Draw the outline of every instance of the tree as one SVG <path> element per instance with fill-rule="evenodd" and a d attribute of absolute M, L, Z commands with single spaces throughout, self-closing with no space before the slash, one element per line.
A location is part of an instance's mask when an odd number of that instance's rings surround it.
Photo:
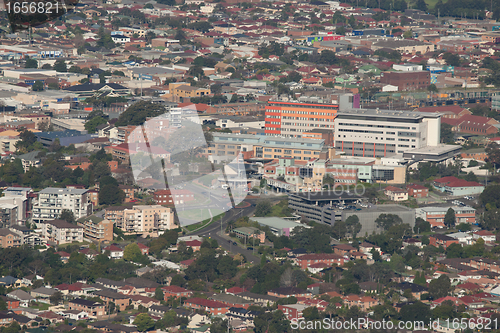
<path fill-rule="evenodd" d="M 427 305 L 419 301 L 417 303 L 404 305 L 403 306 L 400 311 L 398 320 L 399 319 L 406 322 L 415 322 L 419 321 L 428 322 L 430 317 L 432 319 L 432 313 L 428 305 Z"/>
<path fill-rule="evenodd" d="M 25 64 L 25 68 L 33 68 L 37 69 L 38 67 L 38 61 L 35 59 L 31 58 L 27 58 Z"/>
<path fill-rule="evenodd" d="M 128 244 L 124 249 L 123 258 L 128 261 L 134 261 L 141 256 L 142 256 L 142 253 L 137 243 L 130 243 L 132 244 Z"/>
<path fill-rule="evenodd" d="M 228 330 L 229 322 L 227 319 L 223 319 L 219 317 L 216 317 L 211 320 L 211 323 L 209 331 L 215 333 L 226 333 Z"/>
<path fill-rule="evenodd" d="M 57 72 L 66 72 L 68 71 L 67 66 L 64 60 L 60 59 L 61 60 L 56 60 L 56 61 L 53 66 L 53 69 Z"/>
<path fill-rule="evenodd" d="M 356 236 L 361 230 L 362 226 L 357 215 L 352 215 L 348 217 L 345 222 L 346 223 L 347 231 L 351 234 L 353 238 L 356 238 Z"/>
<path fill-rule="evenodd" d="M 446 249 L 446 257 L 449 258 L 462 258 L 464 254 L 462 253 L 464 252 L 462 247 L 460 244 L 452 243 L 454 244 L 450 244 Z"/>
<path fill-rule="evenodd" d="M 222 85 L 220 84 L 213 84 L 211 87 L 211 91 L 214 95 L 221 94 L 222 92 Z"/>
<path fill-rule="evenodd" d="M 438 91 L 438 89 L 435 84 L 430 84 L 427 88 L 428 91 L 432 93 L 437 93 Z"/>
<path fill-rule="evenodd" d="M 99 193 L 99 203 L 102 205 L 113 205 L 117 204 L 122 203 L 125 198 L 125 194 L 117 185 L 113 184 L 108 184 L 101 187 Z"/>
<path fill-rule="evenodd" d="M 454 138 L 454 134 L 452 130 L 452 125 L 444 123 L 441 123 L 441 141 L 444 143 L 448 144 L 452 144 L 455 142 Z"/>
<path fill-rule="evenodd" d="M 50 302 L 55 305 L 59 305 L 63 299 L 63 296 L 61 292 L 59 290 L 49 297 Z"/>
<path fill-rule="evenodd" d="M 138 125 L 142 125 L 146 120 L 146 118 L 153 118 L 160 115 L 165 113 L 166 111 L 165 107 L 159 104 L 155 104 L 147 101 L 140 101 L 132 105 L 125 111 L 119 116 L 118 120 L 115 124 L 115 126 Z"/>
<path fill-rule="evenodd" d="M 425 0 L 417 0 L 416 4 L 416 8 L 424 12 L 427 12 L 427 2 L 426 4 Z"/>
<path fill-rule="evenodd" d="M 75 217 L 73 211 L 67 209 L 63 209 L 59 217 L 60 220 L 63 220 L 69 223 L 75 224 Z"/>
<path fill-rule="evenodd" d="M 444 218 L 444 224 L 449 228 L 453 228 L 455 225 L 456 219 L 455 215 L 455 211 L 450 207 L 447 211 L 447 212 Z"/>
<path fill-rule="evenodd" d="M 413 37 L 413 33 L 411 29 L 407 30 L 403 33 L 403 38 L 408 39 L 412 38 Z"/>
<path fill-rule="evenodd" d="M 258 217 L 264 217 L 270 214 L 271 213 L 271 209 L 272 207 L 269 201 L 260 201 L 256 206 L 255 212 L 255 216 Z"/>
<path fill-rule="evenodd" d="M 44 89 L 44 83 L 43 85 L 42 81 L 38 80 L 36 81 L 35 81 L 32 87 L 32 91 L 43 91 Z"/>
<path fill-rule="evenodd" d="M 291 332 L 291 328 L 289 322 L 281 310 L 270 312 L 262 312 L 256 317 L 254 321 L 255 329 L 255 333 L 263 333 L 267 332 L 280 333 Z"/>
<path fill-rule="evenodd" d="M 155 299 L 160 300 L 158 301 L 163 301 L 164 299 L 164 293 L 162 289 L 161 290 L 161 286 L 158 286 L 155 291 Z"/>
<path fill-rule="evenodd" d="M 391 227 L 395 225 L 400 224 L 402 223 L 402 219 L 397 215 L 393 214 L 380 214 L 376 220 L 374 221 L 377 225 L 377 227 L 382 228 L 386 231 Z"/>
<path fill-rule="evenodd" d="M 414 232 L 417 233 L 428 232 L 431 230 L 431 226 L 429 222 L 419 217 L 417 217 L 415 221 Z"/>
<path fill-rule="evenodd" d="M 451 283 L 449 278 L 445 275 L 441 275 L 438 279 L 432 280 L 429 285 L 429 293 L 433 298 L 434 300 L 447 296 L 449 292 L 451 287 Z"/>
<path fill-rule="evenodd" d="M 141 332 L 149 331 L 150 330 L 154 327 L 155 323 L 151 317 L 146 313 L 141 313 L 136 316 L 136 317 L 133 323 L 133 324 L 137 326 L 137 330 Z"/>

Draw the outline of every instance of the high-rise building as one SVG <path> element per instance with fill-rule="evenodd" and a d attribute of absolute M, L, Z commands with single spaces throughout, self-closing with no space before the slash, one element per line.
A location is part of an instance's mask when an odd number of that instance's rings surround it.
<path fill-rule="evenodd" d="M 177 227 L 174 223 L 174 215 L 172 209 L 158 205 L 136 205 L 131 208 L 123 207 L 109 207 L 105 212 L 105 218 L 127 233 L 154 232 L 173 229 Z"/>
<path fill-rule="evenodd" d="M 269 101 L 265 111 L 265 131 L 266 135 L 281 135 L 289 137 L 296 137 L 301 138 L 303 134 L 314 129 L 334 129 L 334 121 L 340 106 L 336 104 L 304 103 L 300 102 Z"/>
<path fill-rule="evenodd" d="M 343 151 L 346 155 L 372 157 L 383 157 L 403 153 L 408 150 L 426 147 L 435 147 L 439 145 L 441 123 L 440 114 L 414 112 L 372 109 L 353 109 L 339 112 L 335 120 L 335 147 L 337 151 Z"/>

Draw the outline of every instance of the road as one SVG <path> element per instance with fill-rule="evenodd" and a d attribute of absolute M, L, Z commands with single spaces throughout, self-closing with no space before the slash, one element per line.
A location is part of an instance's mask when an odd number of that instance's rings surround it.
<path fill-rule="evenodd" d="M 204 237 L 210 237 L 217 240 L 220 246 L 226 250 L 233 253 L 239 253 L 245 256 L 248 262 L 259 262 L 260 258 L 253 254 L 253 251 L 242 247 L 233 245 L 232 242 L 228 242 L 228 238 L 221 236 L 221 222 L 220 219 L 214 222 L 203 229 L 195 233 L 198 235 Z M 227 222 L 242 216 L 250 216 L 254 213 L 256 202 L 263 199 L 262 198 L 256 199 L 247 199 L 244 200 L 252 205 L 246 208 L 240 209 L 238 208 L 228 211 L 222 219 L 222 230 L 225 231 L 227 224 Z M 267 198 L 266 199 L 274 202 L 283 199 L 278 197 Z"/>

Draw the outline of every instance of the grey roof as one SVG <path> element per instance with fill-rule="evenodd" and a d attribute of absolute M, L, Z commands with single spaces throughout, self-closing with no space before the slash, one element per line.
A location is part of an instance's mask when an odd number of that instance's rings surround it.
<path fill-rule="evenodd" d="M 90 221 L 94 223 L 94 224 L 98 224 L 100 222 L 104 220 L 104 219 L 99 217 L 95 215 L 91 215 L 89 216 L 83 217 L 77 220 L 77 222 L 81 222 Z"/>
<path fill-rule="evenodd" d="M 128 299 L 128 296 L 121 294 L 109 289 L 105 289 L 101 290 L 92 292 L 97 296 L 100 296 L 113 299 Z"/>
<path fill-rule="evenodd" d="M 126 284 L 132 286 L 136 288 L 155 288 L 161 285 L 153 281 L 147 279 L 136 277 L 132 277 L 130 278 L 125 279 Z"/>
<path fill-rule="evenodd" d="M 277 217 L 251 217 L 250 220 L 253 221 L 257 222 L 259 224 L 277 228 L 294 228 L 300 226 L 304 226 L 302 224 L 290 221 Z"/>
<path fill-rule="evenodd" d="M 41 151 L 33 151 L 28 153 L 20 155 L 16 158 L 18 158 L 22 160 L 29 161 L 40 161 L 39 157 L 38 159 L 37 157 L 40 152 Z"/>
<path fill-rule="evenodd" d="M 66 229 L 83 229 L 83 228 L 74 224 L 68 222 L 64 220 L 50 220 L 52 221 L 47 221 L 44 223 L 49 224 L 57 228 Z"/>
<path fill-rule="evenodd" d="M 87 192 L 89 190 L 85 189 L 63 188 L 55 188 L 49 187 L 44 189 L 39 192 L 41 194 L 70 194 L 81 195 Z"/>
<path fill-rule="evenodd" d="M 23 301 L 30 301 L 34 299 L 31 295 L 23 290 L 19 289 L 17 289 L 7 294 L 8 298 L 9 297 Z"/>
<path fill-rule="evenodd" d="M 42 294 L 50 296 L 56 293 L 57 291 L 57 290 L 49 288 L 44 287 L 40 287 L 31 291 L 31 293 L 35 293 Z"/>
<path fill-rule="evenodd" d="M 370 116 L 384 118 L 390 117 L 394 117 L 400 119 L 413 119 L 434 118 L 438 118 L 442 115 L 438 113 L 431 113 L 408 111 L 387 110 L 377 109 L 345 109 L 347 110 L 337 111 L 337 118 L 342 118 L 342 116 Z"/>
<path fill-rule="evenodd" d="M 85 134 L 75 130 L 64 130 L 66 131 L 47 132 L 43 132 L 35 133 L 35 134 L 38 138 L 51 139 L 71 137 L 87 136 L 89 134 Z"/>

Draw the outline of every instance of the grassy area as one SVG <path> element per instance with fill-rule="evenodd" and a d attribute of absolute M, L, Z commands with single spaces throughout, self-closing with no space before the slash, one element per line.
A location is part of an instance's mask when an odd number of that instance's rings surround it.
<path fill-rule="evenodd" d="M 216 215 L 211 219 L 210 218 L 205 220 L 200 223 L 193 224 L 188 226 L 184 227 L 188 232 L 192 232 L 202 228 L 205 227 L 211 223 L 215 221 L 217 221 L 222 217 L 224 213 L 220 213 L 222 214 Z M 221 212 L 223 211 L 218 210 Z"/>
<path fill-rule="evenodd" d="M 42 311 L 44 310 L 48 310 L 51 305 L 50 304 L 42 303 L 36 303 L 36 305 L 31 305 L 30 308 L 32 308 L 37 309 Z"/>
<path fill-rule="evenodd" d="M 203 221 L 209 219 L 213 216 L 222 213 L 222 210 L 218 209 L 187 209 L 189 210 L 179 211 L 177 213 L 180 218 L 183 218 L 193 220 Z"/>
<path fill-rule="evenodd" d="M 434 8 L 436 4 L 439 1 L 437 0 L 425 0 L 426 3 L 429 10 Z M 447 1 L 448 0 L 443 0 L 443 3 L 446 3 Z"/>

